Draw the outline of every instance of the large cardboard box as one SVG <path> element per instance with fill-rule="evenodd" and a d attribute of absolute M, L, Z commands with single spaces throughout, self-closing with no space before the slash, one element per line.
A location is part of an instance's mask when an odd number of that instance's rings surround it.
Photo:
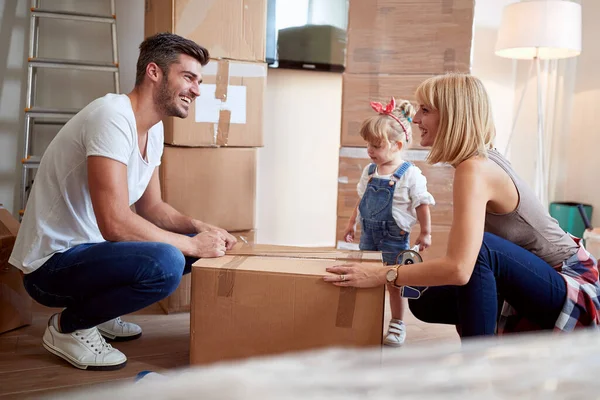
<path fill-rule="evenodd" d="M 470 65 L 474 11 L 474 0 L 362 0 L 349 2 L 348 41 L 346 64 L 346 72 L 366 74 L 439 74 L 448 71 L 470 72 Z"/>
<path fill-rule="evenodd" d="M 200 86 L 200 95 L 192 104 L 187 118 L 168 117 L 163 121 L 165 132 L 165 143 L 180 146 L 204 146 L 259 147 L 263 146 L 263 107 L 266 83 L 267 65 L 263 63 L 223 60 L 211 60 L 202 71 L 203 82 Z"/>
<path fill-rule="evenodd" d="M 424 150 L 409 150 L 404 152 L 404 158 L 419 167 L 427 180 L 428 191 L 432 194 L 436 202 L 435 206 L 430 207 L 432 230 L 432 247 L 423 254 L 424 258 L 444 255 L 446 250 L 449 231 L 453 216 L 453 188 L 454 168 L 445 164 L 428 165 L 425 160 L 428 152 Z M 336 241 L 339 247 L 345 246 L 343 233 L 358 201 L 357 185 L 363 170 L 371 161 L 365 148 L 353 148 L 345 147 L 340 149 L 338 184 Z M 418 222 L 411 234 L 411 244 L 415 241 L 420 231 Z M 357 224 L 357 230 L 354 243 L 358 246 L 360 235 L 360 224 Z"/>
<path fill-rule="evenodd" d="M 0 333 L 15 329 L 25 325 L 31 324 L 32 318 L 32 300 L 23 287 L 22 276 L 19 270 L 7 263 L 12 251 L 19 228 L 19 223 L 7 210 L 0 205 Z"/>
<path fill-rule="evenodd" d="M 387 104 L 393 95 L 397 101 L 403 99 L 409 100 L 417 110 L 418 105 L 415 96 L 415 92 L 420 83 L 433 75 L 381 75 L 375 74 L 371 75 L 353 74 L 344 73 L 343 77 L 342 104 L 341 146 L 364 147 L 368 145 L 360 135 L 360 126 L 365 119 L 376 114 L 370 106 L 371 100 Z M 409 146 L 413 148 L 420 148 L 420 131 L 416 125 L 412 123 L 412 142 Z"/>
<path fill-rule="evenodd" d="M 265 61 L 266 37 L 266 0 L 145 0 L 145 37 L 160 32 L 171 32 L 195 41 L 208 49 L 211 57 L 253 61 Z"/>
<path fill-rule="evenodd" d="M 357 255 L 349 256 L 347 260 L 339 260 L 339 252 L 334 252 L 337 259 L 307 258 L 292 251 L 288 254 L 265 256 L 240 255 L 200 260 L 192 267 L 191 344 L 190 348 L 191 364 L 204 364 L 227 360 L 239 360 L 247 357 L 269 355 L 334 346 L 364 347 L 381 345 L 383 325 L 385 291 L 384 287 L 369 289 L 339 288 L 323 281 L 326 267 L 351 262 L 357 262 Z M 380 265 L 381 261 L 362 261 Z"/>
<path fill-rule="evenodd" d="M 159 302 L 160 306 L 166 314 L 189 312 L 191 303 L 191 274 L 185 274 L 182 278 L 178 287 L 171 295 Z M 249 231 L 229 232 L 238 239 L 239 243 L 244 244 L 253 243 L 254 239 L 255 231 L 251 230 Z"/>
<path fill-rule="evenodd" d="M 160 176 L 163 200 L 184 214 L 230 231 L 253 230 L 255 223 L 257 148 L 189 148 L 165 146 L 160 171 Z"/>

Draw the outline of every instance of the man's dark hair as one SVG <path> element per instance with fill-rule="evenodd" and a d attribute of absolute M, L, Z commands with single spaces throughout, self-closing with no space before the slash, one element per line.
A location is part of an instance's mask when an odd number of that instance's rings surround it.
<path fill-rule="evenodd" d="M 172 33 L 159 33 L 145 39 L 141 44 L 139 48 L 140 52 L 137 63 L 136 72 L 136 80 L 135 85 L 137 86 L 142 83 L 146 72 L 147 65 L 152 62 L 156 63 L 166 76 L 168 72 L 170 65 L 178 61 L 179 55 L 184 54 L 193 57 L 204 67 L 208 62 L 210 57 L 208 50 L 193 41 Z"/>

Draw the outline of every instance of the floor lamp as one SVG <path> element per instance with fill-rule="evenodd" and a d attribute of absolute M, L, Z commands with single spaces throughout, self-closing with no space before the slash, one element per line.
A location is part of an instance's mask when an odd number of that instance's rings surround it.
<path fill-rule="evenodd" d="M 544 205 L 548 206 L 544 142 L 544 117 L 542 97 L 541 71 L 540 60 L 569 58 L 579 55 L 581 51 L 581 5 L 567 0 L 528 0 L 508 5 L 504 8 L 500 27 L 497 38 L 495 54 L 501 57 L 525 60 L 532 60 L 529 78 L 535 67 L 537 82 L 537 128 L 538 150 L 536 166 L 537 186 L 537 196 Z M 528 84 L 526 82 L 520 99 L 506 149 L 508 150 L 513 137 L 517 120 Z"/>

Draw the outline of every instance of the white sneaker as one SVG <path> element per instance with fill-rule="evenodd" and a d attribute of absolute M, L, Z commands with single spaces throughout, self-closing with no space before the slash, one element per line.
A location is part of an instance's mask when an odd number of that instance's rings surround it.
<path fill-rule="evenodd" d="M 58 332 L 55 326 L 56 313 L 50 319 L 43 337 L 43 346 L 50 352 L 62 358 L 70 363 L 74 366 L 81 369 L 98 370 L 113 370 L 122 368 L 126 365 L 127 359 L 124 354 L 107 343 L 96 328 L 85 329 L 66 334 Z"/>
<path fill-rule="evenodd" d="M 405 341 L 406 335 L 406 331 L 405 324 L 401 321 L 392 319 L 389 324 L 388 332 L 384 340 L 384 345 L 395 347 L 399 347 L 403 345 Z"/>
<path fill-rule="evenodd" d="M 142 335 L 142 328 L 136 324 L 122 321 L 120 317 L 117 318 L 110 320 L 99 325 L 97 327 L 100 332 L 106 339 L 114 341 L 125 341 L 137 339 Z"/>

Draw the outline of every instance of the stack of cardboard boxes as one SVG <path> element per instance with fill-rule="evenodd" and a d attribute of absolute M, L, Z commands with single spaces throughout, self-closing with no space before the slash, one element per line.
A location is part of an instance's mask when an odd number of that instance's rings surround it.
<path fill-rule="evenodd" d="M 0 204 L 0 334 L 32 323 L 32 305 L 33 301 L 26 291 L 23 285 L 23 279 L 20 271 L 8 263 L 9 258 L 13 248 L 20 225 L 18 221 Z"/>
<path fill-rule="evenodd" d="M 160 171 L 161 187 L 164 200 L 183 213 L 251 240 L 255 223 L 257 148 L 263 146 L 263 108 L 267 70 L 265 61 L 266 27 L 266 0 L 223 0 L 215 1 L 193 0 L 146 0 L 145 21 L 145 37 L 161 32 L 171 32 L 195 41 L 209 50 L 211 60 L 203 69 L 200 95 L 192 105 L 187 119 L 171 118 L 163 121 L 165 128 L 165 148 Z M 190 277 L 186 276 L 175 293 L 160 303 L 166 312 L 190 311 Z"/>
<path fill-rule="evenodd" d="M 431 76 L 449 72 L 469 72 L 474 10 L 474 0 L 363 0 L 349 2 L 348 42 L 343 87 L 341 142 L 339 172 L 337 242 L 343 241 L 344 230 L 358 199 L 356 188 L 362 170 L 370 161 L 366 151 L 366 144 L 359 134 L 359 129 L 363 120 L 375 114 L 368 102 L 377 101 L 386 104 L 392 95 L 398 99 L 407 99 L 417 106 L 414 96 L 415 90 L 421 82 Z M 445 253 L 450 225 L 452 221 L 452 187 L 453 169 L 446 165 L 428 166 L 425 161 L 428 150 L 419 146 L 420 134 L 417 126 L 413 125 L 413 143 L 405 155 L 407 160 L 413 162 L 422 170 L 428 181 L 428 187 L 438 204 L 432 209 L 432 248 L 423 254 L 424 258 L 436 257 Z M 414 227 L 412 239 L 416 239 L 420 227 Z"/>

